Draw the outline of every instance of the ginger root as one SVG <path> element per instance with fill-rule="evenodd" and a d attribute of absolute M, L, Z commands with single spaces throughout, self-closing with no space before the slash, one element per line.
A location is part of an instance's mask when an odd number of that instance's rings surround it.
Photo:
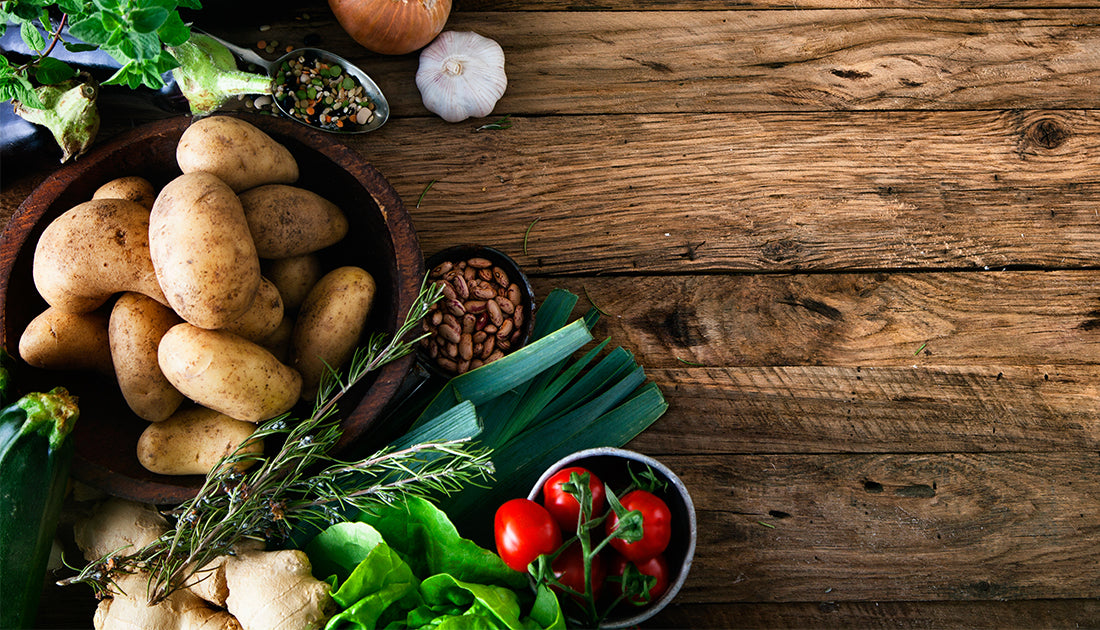
<path fill-rule="evenodd" d="M 74 525 L 74 539 L 87 561 L 94 561 L 112 553 L 128 554 L 135 552 L 156 539 L 168 529 L 168 522 L 153 506 L 117 498 L 109 498 L 98 505 L 89 517 L 77 521 Z"/>
<path fill-rule="evenodd" d="M 112 588 L 113 597 L 104 599 L 98 605 L 93 621 L 95 630 L 241 630 L 241 625 L 228 612 L 210 607 L 205 601 L 186 589 L 175 591 L 156 606 L 148 606 L 147 590 L 149 575 L 145 573 L 123 575 L 117 582 L 117 588 Z"/>
<path fill-rule="evenodd" d="M 129 574 L 118 580 L 120 591 L 101 601 L 95 615 L 95 629 L 100 630 L 128 630 L 133 628 L 176 629 L 312 630 L 323 626 L 336 607 L 330 595 L 331 585 L 312 577 L 309 558 L 300 550 L 264 551 L 261 542 L 240 546 L 234 554 L 220 557 L 203 567 L 188 580 L 188 588 L 176 591 L 156 606 L 148 606 L 147 590 L 149 575 L 145 573 Z M 75 539 L 88 560 L 95 560 L 114 552 L 130 553 L 153 541 L 168 529 L 167 522 L 153 506 L 112 498 L 101 503 L 90 517 L 77 523 L 74 528 Z"/>
<path fill-rule="evenodd" d="M 249 550 L 227 558 L 224 567 L 225 579 L 229 594 L 225 604 L 245 630 L 303 630 L 322 627 L 336 607 L 330 595 L 330 584 L 313 578 L 309 558 L 300 550 L 264 551 Z"/>

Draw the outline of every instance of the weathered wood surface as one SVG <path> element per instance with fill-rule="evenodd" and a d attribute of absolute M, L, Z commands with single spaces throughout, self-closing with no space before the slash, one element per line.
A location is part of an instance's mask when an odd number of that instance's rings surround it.
<path fill-rule="evenodd" d="M 500 41 L 508 58 L 509 88 L 491 118 L 449 125 L 427 114 L 412 83 L 416 55 L 383 58 L 360 49 L 338 29 L 322 2 L 273 7 L 262 37 L 300 45 L 307 36 L 367 67 L 392 102 L 394 117 L 381 131 L 346 142 L 384 173 L 408 205 L 426 254 L 463 241 L 494 245 L 513 255 L 531 275 L 539 297 L 560 286 L 605 310 L 597 333 L 634 352 L 670 402 L 668 414 L 630 445 L 671 465 L 691 488 L 699 512 L 700 542 L 693 572 L 675 604 L 646 627 L 1094 628 L 1100 616 L 1100 481 L 1100 209 L 1100 2 L 811 0 L 803 3 L 687 1 L 458 0 L 448 29 L 476 31 Z M 0 181 L 0 216 L 5 220 L 46 171 Z M 261 38 L 260 22 L 251 16 L 210 27 L 244 44 Z M 475 127 L 510 113 L 508 130 L 477 132 Z M 131 123 L 118 117 L 107 120 L 107 135 Z"/>
<path fill-rule="evenodd" d="M 444 125 L 431 118 L 398 119 L 352 145 L 390 180 L 413 212 L 423 250 L 433 252 L 453 242 L 456 234 L 493 243 L 517 255 L 531 274 L 688 273 L 720 271 L 858 270 L 930 268 L 975 269 L 1032 266 L 1050 268 L 1095 267 L 1100 259 L 1100 182 L 1100 124 L 1094 111 L 1039 111 L 1035 112 L 920 112 L 728 114 L 657 116 L 517 117 L 506 132 L 473 132 L 476 124 Z M 4 209 L 15 207 L 43 175 L 35 174 L 4 188 Z"/>
<path fill-rule="evenodd" d="M 1100 9 L 945 10 L 907 9 L 720 11 L 535 11 L 455 12 L 447 24 L 449 30 L 473 30 L 500 42 L 506 55 L 510 84 L 497 112 L 549 115 L 779 111 L 1095 108 L 1098 97 L 1092 87 L 1100 76 L 1096 52 L 1100 47 Z M 411 76 L 416 70 L 417 56 L 381 57 L 365 51 L 348 57 L 369 70 L 398 114 L 425 113 Z M 226 32 L 245 41 L 274 38 L 287 42 L 299 41 L 307 31 L 298 24 L 260 33 L 254 26 Z M 325 32 L 324 46 L 354 51 L 354 42 L 330 29 Z M 323 27 L 328 16 L 315 10 L 304 26 Z"/>
<path fill-rule="evenodd" d="M 1015 454 L 875 455 L 798 454 L 794 455 L 667 455 L 661 458 L 683 478 L 699 508 L 699 544 L 693 569 L 699 572 L 681 594 L 683 602 L 1016 599 L 1071 597 L 1092 590 L 1100 579 L 1100 551 L 1094 543 L 1100 532 L 1100 482 L 1093 473 L 1100 461 L 1095 453 L 1019 453 Z"/>

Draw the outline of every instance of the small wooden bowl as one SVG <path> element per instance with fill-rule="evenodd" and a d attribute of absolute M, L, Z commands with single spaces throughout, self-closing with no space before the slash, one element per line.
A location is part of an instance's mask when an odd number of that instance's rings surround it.
<path fill-rule="evenodd" d="M 379 291 L 365 333 L 396 330 L 416 298 L 424 272 L 423 258 L 411 220 L 400 198 L 383 176 L 352 150 L 330 137 L 292 122 L 267 115 L 241 116 L 287 147 L 297 159 L 301 174 L 295 185 L 315 191 L 338 205 L 348 217 L 349 233 L 343 241 L 319 253 L 328 268 L 355 264 L 373 274 Z M 0 344 L 16 356 L 18 341 L 27 324 L 47 307 L 34 286 L 31 270 L 36 242 L 48 223 L 72 207 L 87 200 L 104 182 L 126 175 L 141 175 L 159 188 L 181 173 L 175 161 L 176 144 L 192 118 L 184 116 L 153 122 L 112 139 L 70 165 L 62 167 L 27 198 L 8 222 L 0 239 Z M 131 412 L 114 381 L 86 373 L 45 371 L 18 363 L 13 380 L 19 393 L 64 386 L 78 396 L 81 414 L 74 431 L 76 452 L 72 472 L 75 479 L 116 496 L 161 505 L 176 504 L 193 496 L 204 479 L 200 476 L 172 477 L 145 471 L 136 458 L 136 443 L 147 423 Z M 370 430 L 383 407 L 394 397 L 415 359 L 411 354 L 380 369 L 346 396 L 342 408 L 343 434 L 336 450 L 344 450 Z M 304 403 L 296 412 L 308 415 L 310 408 Z"/>

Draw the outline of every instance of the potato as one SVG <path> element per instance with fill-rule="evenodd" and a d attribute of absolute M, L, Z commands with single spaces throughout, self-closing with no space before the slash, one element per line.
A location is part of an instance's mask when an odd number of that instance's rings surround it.
<path fill-rule="evenodd" d="M 137 444 L 137 457 L 142 466 L 154 473 L 168 475 L 205 475 L 218 464 L 221 458 L 231 453 L 251 436 L 256 428 L 255 424 L 234 419 L 226 415 L 204 407 L 188 407 L 177 412 L 164 421 L 150 424 L 142 433 Z M 263 453 L 263 440 L 255 440 L 245 447 L 247 452 Z M 240 470 L 247 468 L 246 463 L 238 466 Z"/>
<path fill-rule="evenodd" d="M 280 362 L 288 363 L 290 355 L 290 347 L 294 326 L 294 320 L 289 317 L 284 316 L 283 320 L 276 329 L 266 338 L 259 344 L 273 354 Z"/>
<path fill-rule="evenodd" d="M 311 253 L 339 242 L 348 233 L 348 220 L 336 205 L 314 192 L 297 187 L 279 184 L 271 184 L 256 187 L 241 193 L 240 198 L 258 254 L 262 258 L 274 259 Z"/>
<path fill-rule="evenodd" d="M 284 309 L 288 311 L 293 311 L 298 309 L 311 289 L 323 275 L 323 269 L 319 258 L 310 254 L 297 256 L 266 261 L 263 265 L 264 273 L 276 286 L 282 298 Z"/>
<path fill-rule="evenodd" d="M 133 201 L 116 199 L 98 199 L 83 203 L 65 212 L 48 225 L 37 242 L 33 262 L 32 275 L 38 291 L 50 306 L 73 313 L 90 312 L 102 305 L 116 292 L 135 291 L 149 296 L 164 304 L 169 304 L 160 286 L 150 255 L 149 240 L 150 212 Z"/>
<path fill-rule="evenodd" d="M 208 173 L 197 172 L 179 176 L 162 189 L 149 216 L 149 245 L 153 266 L 169 305 L 185 320 L 199 327 L 213 329 L 224 327 L 243 315 L 253 302 L 261 282 L 259 261 L 238 197 L 223 181 Z"/>
<path fill-rule="evenodd" d="M 108 375 L 114 374 L 108 335 L 108 317 L 101 312 L 83 313 L 71 313 L 50 307 L 30 322 L 20 337 L 18 349 L 20 357 L 28 364 L 40 368 L 58 370 L 91 370 Z"/>
<path fill-rule="evenodd" d="M 184 174 L 203 171 L 213 174 L 228 184 L 236 193 L 259 185 L 275 183 L 291 184 L 298 180 L 299 172 L 297 162 L 287 148 L 248 122 L 229 116 L 220 115 L 202 118 L 192 123 L 183 133 L 177 146 L 176 155 L 177 163 Z"/>
<path fill-rule="evenodd" d="M 140 176 L 128 176 L 111 180 L 97 189 L 93 195 L 92 199 L 126 199 L 137 203 L 148 210 L 152 208 L 157 192 L 152 183 Z"/>
<path fill-rule="evenodd" d="M 296 321 L 291 344 L 292 366 L 299 371 L 303 379 L 302 396 L 310 399 L 316 394 L 322 377 L 329 367 L 337 370 L 349 360 L 358 342 L 372 307 L 376 286 L 372 276 L 365 269 L 349 266 L 336 269 L 323 276 L 310 292 L 302 306 Z"/>
<path fill-rule="evenodd" d="M 284 309 L 282 299 L 276 286 L 270 281 L 265 278 L 261 277 L 261 284 L 251 305 L 244 314 L 232 322 L 223 327 L 222 330 L 234 333 L 256 343 L 260 343 L 275 331 L 283 320 Z"/>
<path fill-rule="evenodd" d="M 161 372 L 158 362 L 158 349 L 161 338 L 173 326 L 183 321 L 173 310 L 141 294 L 126 292 L 118 298 L 111 312 L 108 331 L 111 355 L 120 389 L 127 404 L 136 415 L 150 422 L 165 421 L 180 405 L 185 398 Z"/>
<path fill-rule="evenodd" d="M 258 345 L 230 332 L 203 329 L 183 322 L 169 330 L 162 339 L 158 351 L 158 362 L 167 379 L 187 397 L 194 401 L 238 420 L 260 422 L 287 411 L 296 403 L 301 392 L 302 378 L 296 371 L 278 361 L 270 352 Z"/>

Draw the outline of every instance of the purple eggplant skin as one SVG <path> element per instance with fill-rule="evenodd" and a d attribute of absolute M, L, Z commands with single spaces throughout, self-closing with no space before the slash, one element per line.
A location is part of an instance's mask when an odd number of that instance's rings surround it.
<path fill-rule="evenodd" d="M 0 179 L 6 182 L 31 170 L 58 165 L 63 154 L 48 128 L 27 121 L 15 114 L 11 101 L 0 102 Z"/>

